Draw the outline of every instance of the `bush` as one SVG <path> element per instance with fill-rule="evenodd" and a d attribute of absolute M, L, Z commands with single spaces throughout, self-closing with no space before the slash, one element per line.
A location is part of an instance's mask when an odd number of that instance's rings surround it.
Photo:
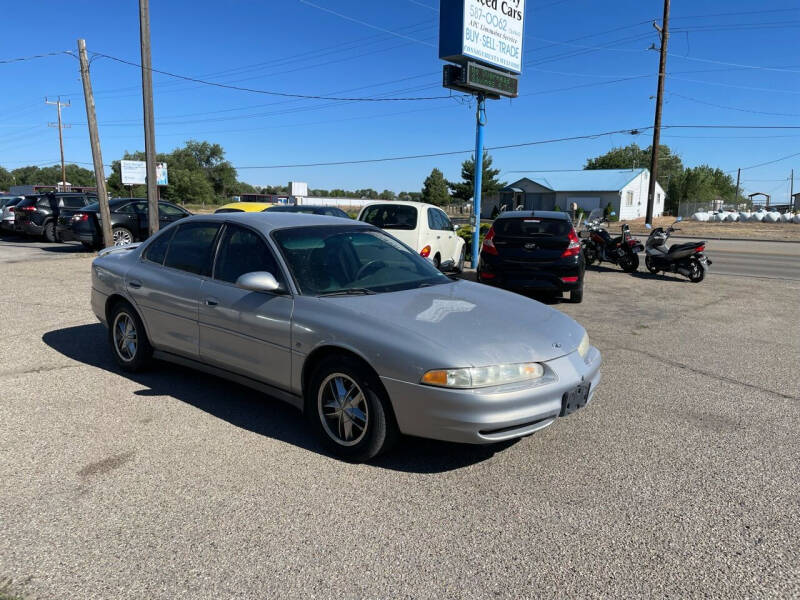
<path fill-rule="evenodd" d="M 472 246 L 472 237 L 473 239 L 472 225 L 461 225 L 456 232 L 456 233 L 465 240 L 467 251 L 467 255 L 470 255 Z M 481 223 L 480 230 L 480 241 L 482 242 L 491 225 L 487 223 Z"/>

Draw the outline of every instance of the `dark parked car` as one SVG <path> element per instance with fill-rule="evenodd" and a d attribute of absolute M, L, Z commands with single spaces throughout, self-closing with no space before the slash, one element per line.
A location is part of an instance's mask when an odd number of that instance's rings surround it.
<path fill-rule="evenodd" d="M 494 221 L 483 242 L 477 272 L 479 281 L 512 289 L 559 293 L 568 292 L 573 303 L 582 301 L 585 264 L 579 239 L 566 213 L 546 211 L 510 211 L 502 214 Z"/>
<path fill-rule="evenodd" d="M 339 217 L 344 218 L 350 218 L 346 212 L 334 206 L 306 205 L 276 205 L 266 209 L 261 212 L 277 212 L 300 213 Z"/>
<path fill-rule="evenodd" d="M 115 245 L 122 245 L 146 239 L 149 234 L 149 218 L 148 203 L 146 199 L 132 198 L 115 198 L 109 200 L 113 241 Z M 63 241 L 76 240 L 88 247 L 98 247 L 103 245 L 102 232 L 100 227 L 99 204 L 95 202 L 77 211 L 64 210 L 59 220 L 57 233 Z M 159 202 L 159 220 L 162 227 L 192 214 L 188 211 L 168 202 Z"/>
<path fill-rule="evenodd" d="M 64 193 L 50 193 L 25 196 L 14 208 L 15 219 L 14 224 L 15 231 L 34 236 L 40 236 L 50 243 L 58 241 L 56 230 L 57 221 L 62 210 L 73 210 L 82 208 L 96 201 L 96 197 L 81 193 Z"/>

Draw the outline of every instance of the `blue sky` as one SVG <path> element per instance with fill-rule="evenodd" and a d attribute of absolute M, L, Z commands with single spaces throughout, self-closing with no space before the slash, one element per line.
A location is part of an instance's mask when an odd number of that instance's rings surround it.
<path fill-rule="evenodd" d="M 341 96 L 443 96 L 438 56 L 438 1 L 289 0 L 259 1 L 151 0 L 153 68 L 251 88 L 301 94 Z M 420 154 L 468 149 L 474 146 L 474 106 L 454 99 L 407 102 L 353 103 L 290 99 L 200 85 L 156 74 L 154 78 L 157 150 L 167 152 L 191 138 L 221 143 L 242 180 L 259 185 L 304 181 L 316 188 L 419 190 L 431 168 L 440 167 L 448 178 L 458 178 L 463 155 L 357 165 L 266 169 L 243 168 Z M 521 98 L 488 102 L 487 146 L 583 135 L 652 125 L 658 53 L 647 49 L 658 38 L 650 22 L 661 17 L 661 1 L 528 0 Z M 663 123 L 669 125 L 702 124 L 800 126 L 800 4 L 795 0 L 766 0 L 758 4 L 741 0 L 675 0 L 672 4 L 671 34 Z M 57 132 L 46 125 L 55 119 L 55 107 L 44 105 L 44 97 L 60 95 L 73 103 L 64 111 L 66 159 L 75 162 L 91 162 L 77 59 L 62 55 L 0 65 L 0 165 L 7 167 L 58 162 Z M 76 38 L 86 38 L 87 49 L 139 63 L 138 2 L 131 0 L 100 3 L 78 0 L 17 3 L 6 16 L 0 43 L 0 60 L 76 48 Z M 661 137 L 689 166 L 706 162 L 730 171 L 800 152 L 800 130 L 665 129 Z M 105 58 L 95 58 L 92 69 L 104 163 L 119 158 L 123 152 L 143 149 L 140 70 Z M 514 181 L 526 170 L 579 169 L 587 158 L 633 141 L 647 147 L 651 133 L 634 136 L 627 134 L 497 151 L 492 153 L 504 179 Z M 789 169 L 796 170 L 795 190 L 800 189 L 800 156 L 742 172 L 743 188 L 787 198 Z"/>

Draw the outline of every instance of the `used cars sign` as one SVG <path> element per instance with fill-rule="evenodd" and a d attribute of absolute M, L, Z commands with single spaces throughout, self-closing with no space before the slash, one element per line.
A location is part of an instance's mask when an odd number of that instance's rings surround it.
<path fill-rule="evenodd" d="M 471 59 L 515 73 L 521 74 L 524 20 L 524 0 L 441 0 L 440 19 L 440 39 L 439 54 L 441 59 L 462 64 Z"/>

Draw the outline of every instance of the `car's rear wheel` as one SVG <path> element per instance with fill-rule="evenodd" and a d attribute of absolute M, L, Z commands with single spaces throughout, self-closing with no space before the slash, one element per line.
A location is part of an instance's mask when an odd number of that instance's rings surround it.
<path fill-rule="evenodd" d="M 146 367 L 152 357 L 153 350 L 148 339 L 142 322 L 138 315 L 131 305 L 126 302 L 119 302 L 113 308 L 109 317 L 109 341 L 112 347 L 114 359 L 123 370 L 133 372 L 139 371 Z"/>
<path fill-rule="evenodd" d="M 44 225 L 43 232 L 43 238 L 48 242 L 53 243 L 58 241 L 56 234 L 55 226 L 54 222 L 50 221 Z"/>
<path fill-rule="evenodd" d="M 573 303 L 581 303 L 583 298 L 583 288 L 578 289 L 570 291 L 570 301 Z"/>
<path fill-rule="evenodd" d="M 433 260 L 433 264 L 435 268 L 439 269 L 441 264 L 441 259 L 439 254 L 438 253 L 434 256 Z"/>
<path fill-rule="evenodd" d="M 131 231 L 124 227 L 115 227 L 112 231 L 112 238 L 114 246 L 120 246 L 133 243 L 134 239 L 133 235 Z"/>
<path fill-rule="evenodd" d="M 593 265 L 597 260 L 597 252 L 593 244 L 586 244 L 584 247 L 584 258 L 587 265 Z"/>
<path fill-rule="evenodd" d="M 454 270 L 457 273 L 462 273 L 464 269 L 466 250 L 465 246 L 462 246 L 460 253 L 459 258 Z"/>
<path fill-rule="evenodd" d="M 347 356 L 332 356 L 323 360 L 314 371 L 305 394 L 305 409 L 307 417 L 323 443 L 331 452 L 345 459 L 355 461 L 367 461 L 389 448 L 399 435 L 388 398 L 376 376 L 364 365 L 357 360 Z"/>

